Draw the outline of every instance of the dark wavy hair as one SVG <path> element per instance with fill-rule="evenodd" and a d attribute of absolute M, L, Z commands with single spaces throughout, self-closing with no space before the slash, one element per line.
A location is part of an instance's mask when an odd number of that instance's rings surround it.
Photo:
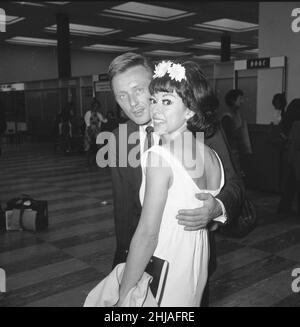
<path fill-rule="evenodd" d="M 185 69 L 186 80 L 182 79 L 180 82 L 170 78 L 169 74 L 167 73 L 163 76 L 152 79 L 149 88 L 151 95 L 158 92 L 167 92 L 171 93 L 175 90 L 182 100 L 186 107 L 195 113 L 187 122 L 187 128 L 192 132 L 205 132 L 205 137 L 209 137 L 213 135 L 218 125 L 217 112 L 219 102 L 212 90 L 206 78 L 199 65 L 193 61 L 187 61 L 183 62 L 173 62 L 176 63 L 180 63 Z"/>

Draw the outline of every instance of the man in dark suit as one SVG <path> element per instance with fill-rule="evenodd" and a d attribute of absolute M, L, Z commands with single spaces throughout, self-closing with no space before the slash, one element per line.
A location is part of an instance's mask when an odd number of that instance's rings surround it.
<path fill-rule="evenodd" d="M 293 199 L 296 193 L 297 210 L 297 214 L 300 219 L 300 120 L 299 120 L 292 122 L 291 130 L 289 134 L 288 158 L 288 162 L 290 166 L 290 175 L 292 175 L 294 179 L 294 194 L 291 194 L 291 198 Z"/>
<path fill-rule="evenodd" d="M 283 116 L 280 126 L 287 140 L 286 146 L 284 150 L 284 154 L 286 163 L 284 166 L 283 179 L 282 185 L 281 196 L 278 207 L 278 213 L 285 214 L 293 214 L 293 210 L 292 210 L 295 194 L 297 194 L 298 215 L 300 216 L 300 188 L 299 165 L 300 167 L 299 158 L 299 142 L 297 139 L 299 136 L 299 130 L 294 126 L 299 126 L 300 116 L 300 100 L 298 97 L 297 99 L 293 99 L 287 107 L 287 109 Z"/>
<path fill-rule="evenodd" d="M 142 55 L 131 53 L 127 53 L 115 58 L 110 65 L 108 73 L 113 93 L 117 102 L 129 119 L 125 126 L 114 131 L 117 142 L 116 153 L 115 152 L 117 166 L 111 169 L 113 188 L 115 225 L 117 244 L 113 265 L 126 261 L 126 252 L 129 248 L 132 237 L 138 224 L 141 212 L 141 206 L 139 198 L 139 191 L 142 179 L 141 166 L 134 167 L 130 165 L 122 166 L 118 165 L 119 159 L 120 143 L 125 144 L 121 141 L 126 139 L 135 132 L 139 132 L 139 137 L 134 145 L 127 142 L 127 154 L 134 149 L 139 142 L 142 150 L 145 133 L 145 127 L 151 122 L 150 111 L 150 96 L 148 88 L 153 74 L 152 64 Z M 208 226 L 216 221 L 221 224 L 228 223 L 238 214 L 244 197 L 244 190 L 241 178 L 235 171 L 231 163 L 229 154 L 220 129 L 215 134 L 206 140 L 206 144 L 212 147 L 219 155 L 223 163 L 225 174 L 225 185 L 220 193 L 216 198 L 208 193 L 203 193 L 194 195 L 203 202 L 203 206 L 192 210 L 180 210 L 177 217 L 178 223 L 184 225 L 186 230 L 197 230 Z M 210 233 L 210 242 L 211 250 L 209 272 L 212 273 L 216 267 L 216 258 L 213 233 Z M 208 287 L 201 304 L 208 305 Z M 138 160 L 141 155 L 137 153 Z"/>
<path fill-rule="evenodd" d="M 281 123 L 281 127 L 286 136 L 287 137 L 288 137 L 293 123 L 300 120 L 300 100 L 298 97 L 297 99 L 293 99 L 287 107 L 286 112 L 284 112 Z"/>

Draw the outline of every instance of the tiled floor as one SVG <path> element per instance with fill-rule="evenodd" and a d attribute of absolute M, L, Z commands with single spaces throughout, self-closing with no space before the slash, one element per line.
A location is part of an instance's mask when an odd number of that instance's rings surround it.
<path fill-rule="evenodd" d="M 7 293 L 0 301 L 0 306 L 52 306 L 56 307 L 81 306 L 89 290 L 110 271 L 115 245 L 111 184 L 108 170 L 95 167 L 88 168 L 85 157 L 79 155 L 67 157 L 53 154 L 51 145 L 43 144 L 22 144 L 18 146 L 5 146 L 0 162 L 0 197 L 3 207 L 8 199 L 26 193 L 38 199 L 47 199 L 49 204 L 49 229 L 44 232 L 0 232 L 0 266 L 7 271 Z M 300 267 L 300 218 L 279 216 L 274 213 L 278 199 L 277 195 L 250 191 L 249 195 L 258 208 L 259 218 L 259 225 L 253 232 L 242 239 L 233 239 L 217 234 L 218 268 L 210 281 L 211 306 L 300 306 L 300 294 L 292 292 L 292 270 Z M 101 204 L 104 200 L 110 202 L 106 205 Z"/>

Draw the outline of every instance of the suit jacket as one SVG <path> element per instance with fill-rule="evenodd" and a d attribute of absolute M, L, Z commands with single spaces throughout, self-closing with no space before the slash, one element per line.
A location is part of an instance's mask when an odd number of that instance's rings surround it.
<path fill-rule="evenodd" d="M 286 136 L 288 136 L 290 132 L 292 125 L 295 121 L 299 121 L 300 119 L 300 100 L 298 97 L 297 99 L 293 99 L 287 107 L 286 111 L 283 115 L 282 121 L 281 121 L 280 125 L 282 129 Z"/>
<path fill-rule="evenodd" d="M 113 267 L 119 263 L 124 262 L 126 258 L 125 251 L 129 249 L 130 243 L 138 223 L 141 212 L 141 206 L 139 198 L 139 191 L 142 179 L 142 173 L 140 165 L 135 168 L 128 166 L 123 168 L 118 166 L 111 169 L 113 189 L 115 227 L 117 243 L 117 247 L 113 263 Z M 222 201 L 227 212 L 227 218 L 229 223 L 239 213 L 244 195 L 244 189 L 242 179 L 236 172 L 231 162 L 231 158 L 224 140 L 222 130 L 218 129 L 214 135 L 204 142 L 216 151 L 223 163 L 225 174 L 225 185 L 217 197 Z M 216 267 L 216 254 L 213 233 L 210 233 L 211 256 L 210 263 L 210 272 L 212 273 Z M 139 130 L 139 126 L 129 120 L 127 123 L 127 136 L 131 133 Z M 117 140 L 116 156 L 118 164 L 119 143 L 118 141 L 119 135 L 119 129 L 115 129 L 114 133 Z M 128 144 L 128 153 L 136 144 L 132 145 Z"/>
<path fill-rule="evenodd" d="M 295 121 L 293 123 L 290 131 L 288 141 L 289 139 L 288 146 L 288 160 L 289 162 L 292 166 L 295 172 L 297 182 L 298 181 L 300 181 L 300 121 Z"/>

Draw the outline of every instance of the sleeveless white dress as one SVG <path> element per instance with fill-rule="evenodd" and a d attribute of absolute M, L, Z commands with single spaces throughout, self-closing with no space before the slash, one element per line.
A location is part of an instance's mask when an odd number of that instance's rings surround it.
<path fill-rule="evenodd" d="M 168 191 L 168 195 L 164 210 L 159 233 L 158 244 L 153 255 L 169 262 L 169 268 L 166 282 L 161 304 L 162 307 L 199 307 L 201 300 L 203 291 L 207 281 L 208 273 L 209 251 L 208 229 L 203 229 L 196 231 L 185 231 L 183 225 L 179 225 L 176 217 L 180 209 L 193 209 L 201 206 L 202 201 L 200 201 L 195 197 L 195 193 L 206 192 L 216 196 L 224 185 L 224 173 L 222 163 L 219 157 L 217 156 L 220 163 L 221 171 L 221 180 L 220 187 L 216 190 L 212 191 L 208 190 L 200 190 L 179 160 L 166 149 L 161 146 L 155 145 L 143 153 L 141 157 L 141 165 L 143 173 L 142 183 L 140 189 L 140 200 L 142 205 L 145 191 L 147 157 L 150 151 L 156 153 L 166 161 L 170 165 L 173 175 L 173 182 Z"/>

